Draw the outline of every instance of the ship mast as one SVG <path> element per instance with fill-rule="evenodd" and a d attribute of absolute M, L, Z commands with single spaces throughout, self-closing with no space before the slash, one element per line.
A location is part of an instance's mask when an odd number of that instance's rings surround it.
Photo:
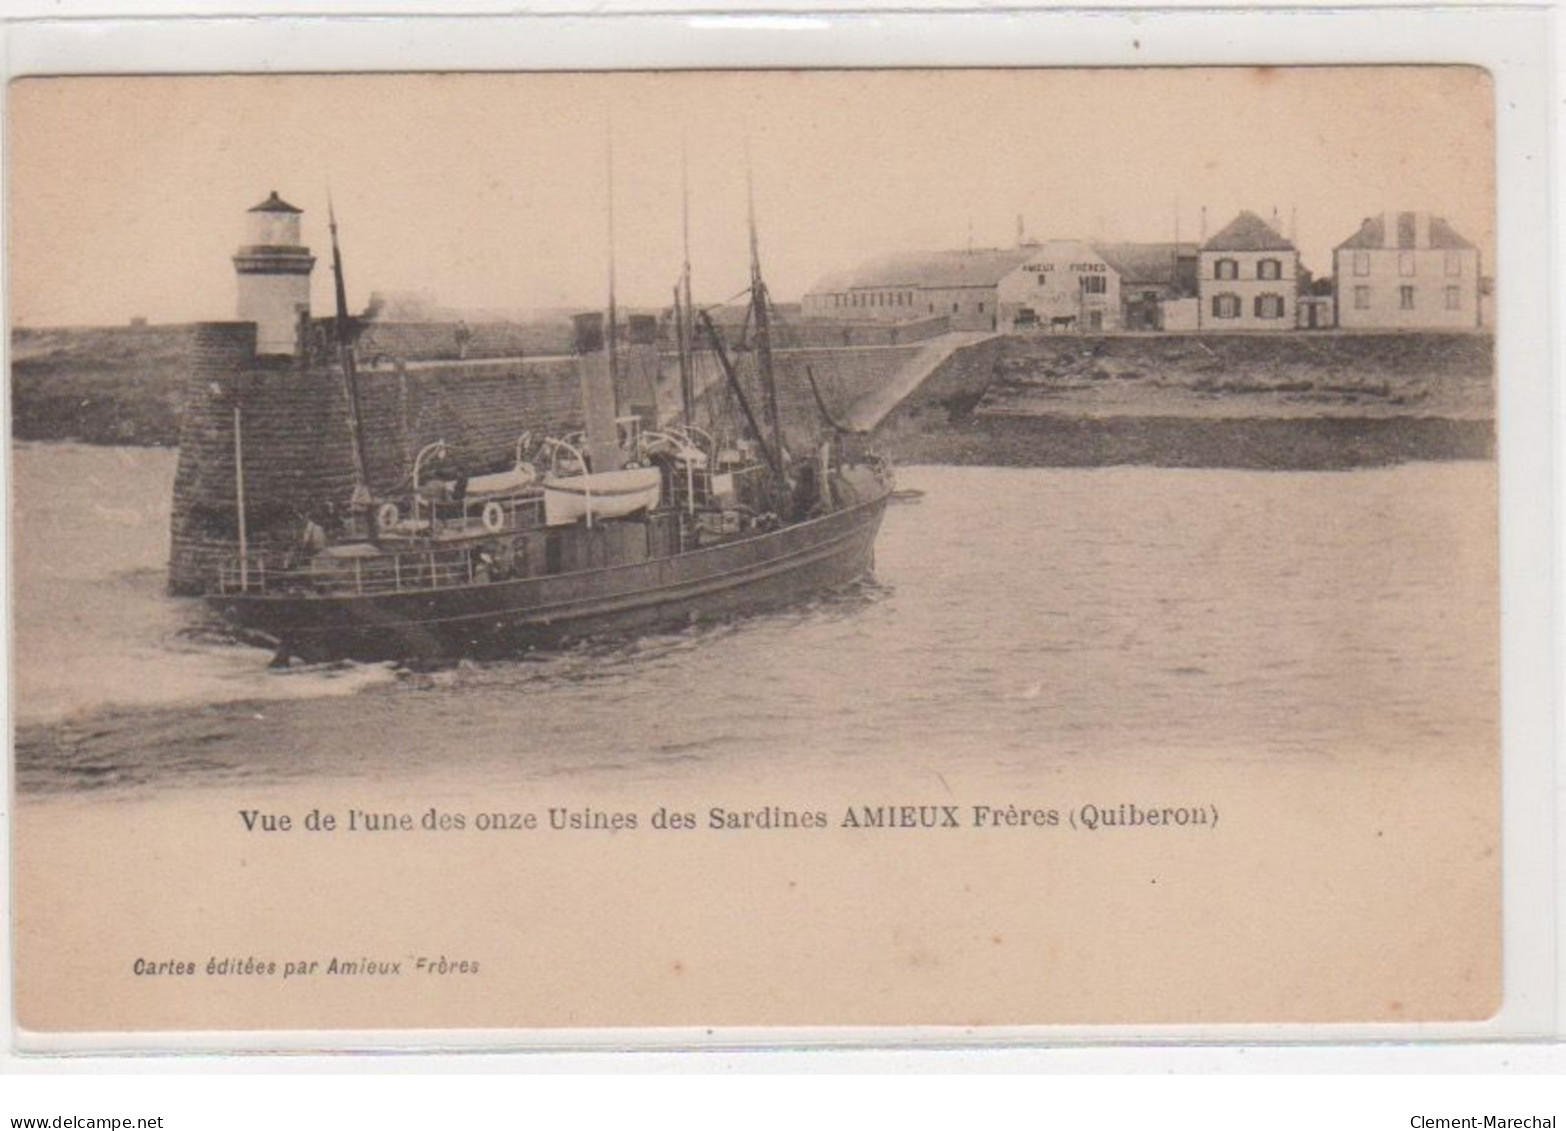
<path fill-rule="evenodd" d="M 682 225 L 683 259 L 681 279 L 675 297 L 676 328 L 682 408 L 685 423 L 690 426 L 695 425 L 695 396 L 692 352 L 694 333 L 692 318 L 689 195 L 688 174 L 688 153 L 682 149 Z"/>
<path fill-rule="evenodd" d="M 766 414 L 780 468 L 785 448 L 772 355 L 768 296 L 766 285 L 761 275 L 755 214 L 753 183 L 749 163 L 747 159 L 747 196 L 751 265 L 751 289 L 752 315 L 756 331 L 756 349 Z"/>
<path fill-rule="evenodd" d="M 618 388 L 617 351 L 618 343 L 617 318 L 615 250 L 614 160 L 612 126 L 606 129 L 606 157 L 607 175 L 608 303 L 607 347 L 609 371 L 612 387 Z"/>
<path fill-rule="evenodd" d="M 328 190 L 329 228 L 332 246 L 335 293 L 335 329 L 340 365 L 342 371 L 355 481 L 352 503 L 355 507 L 364 507 L 370 500 L 367 478 L 354 347 L 348 318 L 344 274 L 333 201 Z"/>

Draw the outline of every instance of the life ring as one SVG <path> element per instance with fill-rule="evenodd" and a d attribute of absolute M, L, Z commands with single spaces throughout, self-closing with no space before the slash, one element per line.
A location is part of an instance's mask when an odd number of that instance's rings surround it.
<path fill-rule="evenodd" d="M 499 502 L 491 500 L 485 504 L 482 514 L 482 519 L 485 529 L 491 533 L 498 533 L 504 528 L 505 520 L 505 511 Z"/>
<path fill-rule="evenodd" d="M 378 508 L 376 514 L 378 529 L 387 530 L 394 528 L 400 520 L 400 513 L 396 503 L 388 501 L 384 503 Z"/>

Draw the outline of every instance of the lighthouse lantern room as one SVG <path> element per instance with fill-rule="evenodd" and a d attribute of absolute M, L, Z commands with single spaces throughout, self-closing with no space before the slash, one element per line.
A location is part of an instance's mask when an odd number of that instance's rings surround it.
<path fill-rule="evenodd" d="M 292 356 L 296 353 L 300 317 L 308 317 L 310 306 L 310 276 L 316 260 L 300 240 L 300 209 L 284 201 L 274 190 L 266 200 L 251 208 L 247 215 L 247 242 L 233 257 L 238 283 L 237 320 L 256 323 L 257 329 L 257 353 L 263 356 Z"/>

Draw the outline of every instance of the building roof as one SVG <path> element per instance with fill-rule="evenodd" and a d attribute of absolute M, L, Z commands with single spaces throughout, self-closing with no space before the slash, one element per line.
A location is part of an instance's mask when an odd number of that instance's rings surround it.
<path fill-rule="evenodd" d="M 1093 244 L 1092 248 L 1120 277 L 1123 283 L 1168 285 L 1176 281 L 1176 263 L 1178 259 L 1194 259 L 1198 253 L 1198 246 L 1192 242 L 1157 242 L 1153 243 L 1107 243 Z"/>
<path fill-rule="evenodd" d="M 1201 246 L 1203 251 L 1296 251 L 1295 246 L 1255 213 L 1242 210 L 1237 217 Z"/>
<path fill-rule="evenodd" d="M 1364 220 L 1358 231 L 1338 245 L 1338 249 L 1382 249 L 1386 247 L 1385 237 L 1386 215 L 1378 215 Z M 1433 249 L 1458 250 L 1474 249 L 1474 245 L 1456 232 L 1444 218 L 1431 215 L 1429 227 L 1429 247 Z M 1396 248 L 1411 249 L 1416 246 L 1416 213 L 1407 211 L 1390 214 L 1396 216 L 1397 230 Z"/>
<path fill-rule="evenodd" d="M 1024 246 L 1019 248 L 895 253 L 875 258 L 851 270 L 826 276 L 813 285 L 809 293 L 843 292 L 855 289 L 888 288 L 903 286 L 930 289 L 995 286 L 1036 251 L 1036 246 Z"/>
<path fill-rule="evenodd" d="M 266 200 L 248 210 L 254 212 L 300 213 L 303 211 L 281 199 L 274 189 Z"/>

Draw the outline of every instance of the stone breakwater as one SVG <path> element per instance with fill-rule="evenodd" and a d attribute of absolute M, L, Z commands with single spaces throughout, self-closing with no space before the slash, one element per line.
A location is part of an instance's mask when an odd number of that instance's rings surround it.
<path fill-rule="evenodd" d="M 193 591 L 216 559 L 232 554 L 237 542 L 235 409 L 241 422 L 248 535 L 255 546 L 285 545 L 298 536 L 302 515 L 316 512 L 324 501 L 346 502 L 353 490 L 353 460 L 341 376 L 335 369 L 303 368 L 286 361 L 270 364 L 254 355 L 255 328 L 251 323 L 218 323 L 199 326 L 183 400 L 172 519 L 170 584 L 176 591 Z M 414 456 L 424 445 L 443 439 L 451 451 L 448 468 L 472 472 L 506 464 L 522 431 L 559 434 L 581 426 L 580 393 L 575 363 L 569 359 L 518 360 L 488 359 L 366 369 L 359 377 L 367 476 L 373 493 L 392 493 L 406 485 Z"/>
<path fill-rule="evenodd" d="M 255 356 L 255 327 L 249 323 L 206 323 L 196 328 L 181 405 L 179 447 L 171 525 L 170 586 L 177 592 L 197 592 L 219 563 L 235 554 L 238 539 L 235 422 L 238 409 L 243 450 L 247 540 L 255 549 L 288 547 L 296 541 L 305 515 L 318 514 L 323 503 L 347 504 L 355 482 L 342 376 L 335 367 L 309 367 Z M 560 436 L 583 427 L 578 363 L 572 357 L 443 359 L 365 365 L 359 372 L 360 405 L 368 486 L 378 496 L 405 492 L 414 458 L 422 447 L 440 439 L 449 446 L 445 470 L 475 474 L 509 465 L 521 433 Z M 820 432 L 819 417 L 805 371 L 814 373 L 827 403 L 838 411 L 892 377 L 920 346 L 781 348 L 775 356 L 784 426 L 795 439 Z M 626 404 L 647 403 L 654 395 L 665 412 L 677 405 L 677 362 L 644 342 L 625 351 L 620 378 L 620 400 Z M 746 351 L 734 361 L 757 411 L 761 404 L 754 353 Z M 710 388 L 720 397 L 726 388 L 720 377 Z"/>
<path fill-rule="evenodd" d="M 999 337 L 957 347 L 875 426 L 876 445 L 898 462 L 1050 467 L 1114 465 L 1299 469 L 1362 467 L 1420 460 L 1489 459 L 1495 453 L 1493 338 L 1477 333 L 1292 333 L 1272 335 L 1046 335 Z M 217 322 L 196 327 L 17 332 L 13 337 L 13 434 L 18 438 L 180 446 L 172 528 L 171 582 L 185 591 L 236 545 L 234 409 L 242 414 L 249 536 L 258 547 L 294 539 L 303 514 L 352 492 L 352 464 L 340 376 L 333 367 L 306 368 L 254 357 L 254 327 Z M 362 404 L 370 486 L 381 493 L 404 487 L 416 451 L 443 438 L 459 471 L 492 470 L 507 463 L 521 431 L 555 435 L 581 427 L 580 388 L 574 359 L 558 356 L 499 357 L 496 352 L 548 345 L 546 329 L 525 340 L 510 328 L 475 325 L 461 347 L 446 324 L 378 324 L 369 331 L 409 361 L 373 351 L 363 359 Z M 813 374 L 829 408 L 840 417 L 897 378 L 938 340 L 922 325 L 854 344 L 834 344 L 846 331 L 833 325 L 776 353 L 785 426 L 796 436 L 815 433 L 821 422 L 805 374 Z M 634 404 L 656 397 L 666 411 L 676 403 L 674 358 L 655 355 L 651 342 L 623 374 L 622 393 Z M 754 353 L 738 350 L 734 361 L 759 410 Z M 726 398 L 722 377 L 706 364 L 707 396 Z"/>

